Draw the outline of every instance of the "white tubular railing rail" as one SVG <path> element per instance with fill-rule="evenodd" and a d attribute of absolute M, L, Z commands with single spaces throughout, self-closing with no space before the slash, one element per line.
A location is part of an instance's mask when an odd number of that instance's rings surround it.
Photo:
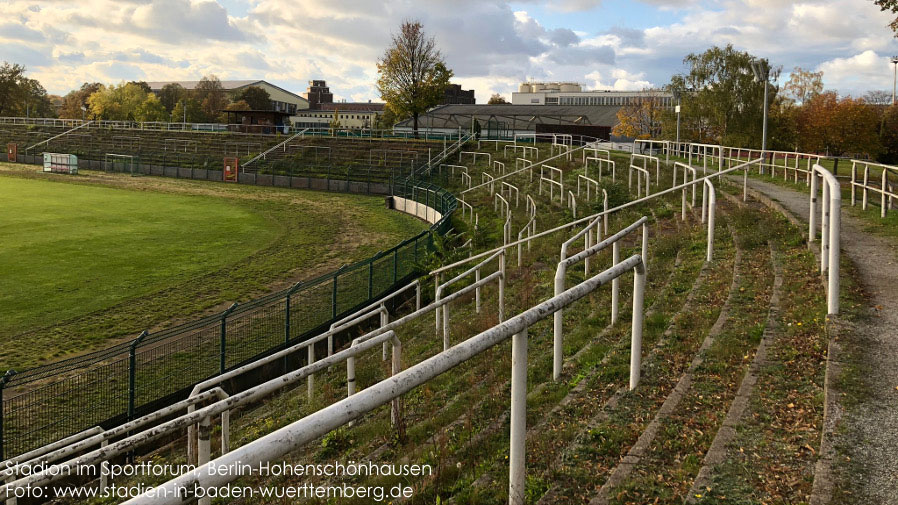
<path fill-rule="evenodd" d="M 459 151 L 458 160 L 459 164 L 462 160 L 462 155 L 472 155 L 473 159 L 472 158 L 472 163 L 476 163 L 478 156 L 487 156 L 487 165 L 490 166 L 492 165 L 492 154 L 484 152 L 466 151 Z"/>
<path fill-rule="evenodd" d="M 497 160 L 493 160 L 493 169 L 498 169 L 497 172 L 500 176 L 505 174 L 505 165 L 504 163 Z"/>
<path fill-rule="evenodd" d="M 576 197 L 572 191 L 568 189 L 567 194 L 568 198 L 567 199 L 568 208 L 572 209 L 572 215 L 575 220 L 577 217 L 577 206 Z"/>
<path fill-rule="evenodd" d="M 528 238 L 536 232 L 536 218 L 537 212 L 535 202 L 528 193 L 525 200 L 525 212 L 529 212 L 530 219 L 518 233 L 517 252 L 518 267 L 522 266 L 522 251 L 523 243 L 522 239 L 526 231 Z M 530 250 L 531 243 L 527 241 L 528 251 Z"/>
<path fill-rule="evenodd" d="M 737 171 L 748 171 L 752 166 L 760 163 L 760 158 L 741 163 L 722 172 L 698 178 L 693 181 L 686 182 L 668 189 L 657 192 L 649 196 L 628 202 L 592 215 L 583 217 L 565 224 L 535 234 L 506 245 L 479 253 L 440 268 L 440 271 L 458 267 L 472 261 L 491 255 L 499 250 L 517 246 L 520 243 L 528 243 L 536 239 L 555 233 L 592 221 L 598 217 L 608 215 L 633 206 L 642 204 L 650 200 L 667 195 L 673 192 L 682 190 L 696 184 L 705 184 L 703 180 L 728 174 Z M 743 184 L 747 184 L 747 178 L 743 178 Z"/>
<path fill-rule="evenodd" d="M 858 187 L 862 190 L 862 209 L 866 211 L 868 202 L 868 192 L 879 193 L 881 198 L 880 204 L 881 218 L 885 218 L 890 207 L 894 207 L 894 200 L 898 200 L 898 194 L 895 189 L 895 184 L 889 180 L 889 174 L 898 175 L 898 167 L 859 160 L 852 160 L 851 177 L 851 205 L 856 206 L 856 191 Z M 879 186 L 870 184 L 870 167 L 881 170 Z M 858 164 L 863 166 L 863 179 L 859 181 L 857 171 Z"/>
<path fill-rule="evenodd" d="M 477 187 L 483 186 L 489 183 L 489 190 L 491 195 L 495 193 L 495 182 L 496 178 L 492 175 L 486 172 L 481 172 L 481 184 Z"/>
<path fill-rule="evenodd" d="M 506 181 L 501 181 L 500 190 L 500 194 L 504 195 L 507 194 L 509 200 L 514 192 L 515 207 L 518 208 L 519 206 L 519 189 L 517 186 Z"/>
<path fill-rule="evenodd" d="M 704 179 L 703 192 L 703 201 L 701 222 L 705 224 L 706 220 L 708 225 L 707 238 L 707 242 L 706 261 L 711 262 L 713 258 L 714 234 L 716 211 L 716 195 L 714 185 L 710 179 Z"/>
<path fill-rule="evenodd" d="M 461 277 L 468 275 L 473 271 L 475 275 L 475 284 L 479 283 L 481 279 L 481 269 L 494 258 L 498 258 L 498 265 L 497 269 L 500 274 L 499 280 L 500 314 L 500 320 L 504 313 L 504 294 L 505 272 L 505 253 L 506 249 L 503 247 L 496 250 L 482 261 L 462 274 Z M 434 280 L 435 299 L 434 303 L 438 303 L 441 297 L 440 280 L 442 274 L 457 265 L 451 265 L 436 269 L 429 274 Z M 481 291 L 479 285 L 475 290 L 475 309 L 478 314 L 481 308 Z M 441 311 L 435 311 L 435 317 L 436 331 L 439 332 L 441 327 L 440 319 Z M 443 284 L 448 285 L 459 279 L 455 278 Z M 477 259 L 481 259 L 484 256 L 479 254 Z M 468 261 L 464 261 L 461 263 L 468 263 Z"/>
<path fill-rule="evenodd" d="M 589 173 L 589 160 L 595 160 L 598 165 L 598 180 L 602 180 L 603 170 L 604 166 L 610 166 L 610 170 L 613 182 L 616 181 L 616 166 L 613 160 L 595 157 L 585 157 L 585 163 L 584 170 L 587 176 Z"/>
<path fill-rule="evenodd" d="M 549 165 L 541 164 L 540 166 L 539 195 L 542 195 L 543 191 L 543 182 L 545 182 L 549 185 L 550 195 L 550 201 L 554 201 L 554 187 L 559 186 L 559 203 L 563 203 L 564 194 L 563 177 L 563 172 L 557 168 Z M 549 176 L 546 178 L 544 169 L 548 169 Z M 554 175 L 558 175 L 558 180 L 555 180 Z"/>
<path fill-rule="evenodd" d="M 650 168 L 650 164 L 653 163 L 656 169 L 656 180 L 660 180 L 660 160 L 658 157 L 639 154 L 633 153 L 635 154 L 631 154 L 630 161 L 630 165 L 634 166 L 636 160 L 642 160 L 642 168 L 648 171 Z"/>
<path fill-rule="evenodd" d="M 650 193 L 650 172 L 646 169 L 632 164 L 629 166 L 628 189 L 632 191 L 632 182 L 634 169 L 637 173 L 637 192 L 636 194 L 638 198 L 648 197 Z M 643 177 L 645 180 L 645 195 L 642 194 L 642 183 Z"/>
<path fill-rule="evenodd" d="M 462 197 L 458 196 L 457 201 L 461 206 L 462 210 L 461 214 L 464 219 L 466 210 L 467 209 L 469 215 L 469 219 L 473 224 L 474 218 L 474 211 L 472 206 L 468 202 L 464 201 Z"/>
<path fill-rule="evenodd" d="M 498 147 L 500 143 L 512 144 L 514 142 L 511 140 L 489 139 L 478 139 L 478 149 L 481 149 L 481 143 L 494 143 L 495 151 L 498 152 Z"/>
<path fill-rule="evenodd" d="M 592 147 L 585 147 L 582 152 L 581 163 L 585 164 L 587 159 L 587 158 L 598 159 L 602 159 L 611 160 L 611 154 L 609 150 Z M 604 154 L 604 158 L 599 158 L 599 153 Z M 592 152 L 592 157 L 587 155 Z"/>
<path fill-rule="evenodd" d="M 306 128 L 289 137 L 282 142 L 274 146 L 245 162 L 241 166 L 241 171 L 247 166 L 255 162 L 260 159 L 264 159 L 268 154 L 274 151 L 279 148 L 284 148 L 287 144 L 293 140 L 298 137 L 302 137 L 308 130 L 308 128 Z"/>
<path fill-rule="evenodd" d="M 32 149 L 42 144 L 47 144 L 51 141 L 69 134 L 75 131 L 88 126 L 94 123 L 93 121 L 87 121 L 66 131 L 27 147 L 23 152 L 27 153 Z"/>
<path fill-rule="evenodd" d="M 634 255 L 576 286 L 492 328 L 454 346 L 360 392 L 241 447 L 221 457 L 127 501 L 126 505 L 171 505 L 183 503 L 186 499 L 179 495 L 178 489 L 213 488 L 226 485 L 239 476 L 213 470 L 232 465 L 255 465 L 263 462 L 281 459 L 291 451 L 393 400 L 508 339 L 512 339 L 511 408 L 509 462 L 509 505 L 523 505 L 525 496 L 525 483 L 526 405 L 528 328 L 538 321 L 586 296 L 599 287 L 632 270 L 636 273 L 635 285 L 644 287 L 645 273 L 641 257 Z"/>
<path fill-rule="evenodd" d="M 481 269 L 494 259 L 498 259 L 498 267 L 497 267 L 499 291 L 498 300 L 498 319 L 500 323 L 504 321 L 505 311 L 504 299 L 505 273 L 505 251 L 501 250 L 483 261 L 443 283 L 436 286 L 436 293 L 435 300 L 438 301 L 443 298 L 443 291 L 453 284 L 475 273 L 475 282 L 479 282 Z M 444 351 L 450 347 L 448 302 L 442 305 L 442 319 L 443 347 Z M 480 313 L 480 286 L 475 289 L 475 308 L 476 312 Z M 437 310 L 437 315 L 441 312 Z"/>
<path fill-rule="evenodd" d="M 472 182 L 474 181 L 468 172 L 461 172 L 462 185 L 463 183 L 464 185 L 466 181 L 469 189 L 473 186 Z"/>
<path fill-rule="evenodd" d="M 812 169 L 811 179 L 808 241 L 812 244 L 816 239 L 816 211 L 818 176 L 822 181 L 822 199 L 820 211 L 821 244 L 820 257 L 820 273 L 828 273 L 827 282 L 827 302 L 828 314 L 835 315 L 839 314 L 840 264 L 841 193 L 841 188 L 837 179 L 827 170 L 816 163 Z"/>
<path fill-rule="evenodd" d="M 590 201 L 590 188 L 594 186 L 595 190 L 594 192 L 597 200 L 599 191 L 600 190 L 599 183 L 595 180 L 587 176 L 582 174 L 578 174 L 577 181 L 577 196 L 580 196 L 581 192 L 581 181 L 584 181 L 586 189 L 586 202 Z"/>
<path fill-rule="evenodd" d="M 441 163 L 439 166 L 439 172 L 441 175 L 443 167 L 450 169 L 451 175 L 455 176 L 455 169 L 457 168 L 464 172 L 468 172 L 468 167 L 462 165 L 450 164 Z"/>
<path fill-rule="evenodd" d="M 209 438 L 211 434 L 210 417 L 221 415 L 223 424 L 222 455 L 229 451 L 229 412 L 235 408 L 256 402 L 313 374 L 345 361 L 347 365 L 347 391 L 349 396 L 355 393 L 354 365 L 356 356 L 385 342 L 391 342 L 394 347 L 393 371 L 396 372 L 401 344 L 393 331 L 408 322 L 432 311 L 439 313 L 442 306 L 458 299 L 491 282 L 499 280 L 501 285 L 503 273 L 498 271 L 441 299 L 355 339 L 349 347 L 332 355 L 239 393 L 229 396 L 218 387 L 203 392 L 106 432 L 91 435 L 87 432 L 77 435 L 82 439 L 42 456 L 49 463 L 39 468 L 32 468 L 28 475 L 0 486 L 0 496 L 15 496 L 15 489 L 46 485 L 64 478 L 80 467 L 98 464 L 134 450 L 161 438 L 178 433 L 192 425 L 200 424 L 198 457 L 201 467 L 209 461 Z M 49 461 L 81 453 L 99 444 L 101 447 L 64 462 L 50 465 Z M 169 419 L 159 425 L 143 428 L 152 421 Z M 201 408 L 190 409 L 211 400 L 217 400 Z M 186 407 L 187 413 L 171 418 Z M 126 437 L 113 443 L 110 438 Z"/>
<path fill-rule="evenodd" d="M 589 239 L 594 228 L 599 229 L 601 218 L 597 218 L 583 229 L 563 243 L 561 247 L 560 258 L 556 271 L 554 282 L 555 296 L 565 291 L 565 279 L 568 268 L 576 263 L 587 259 L 611 245 L 613 249 L 613 263 L 617 265 L 619 254 L 619 248 L 620 240 L 642 226 L 642 247 L 643 271 L 647 270 L 645 260 L 646 256 L 648 233 L 646 224 L 647 218 L 643 217 L 612 236 L 608 237 L 595 245 L 591 245 Z M 639 373 L 640 353 L 636 350 L 641 348 L 641 329 L 642 315 L 641 310 L 637 315 L 637 302 L 636 295 L 637 291 L 644 290 L 644 278 L 642 287 L 634 286 L 633 341 L 633 357 L 635 361 L 631 359 L 630 389 L 635 388 L 639 380 Z M 563 311 L 558 309 L 553 316 L 553 380 L 558 381 L 561 376 L 563 361 Z M 612 304 L 611 311 L 615 323 L 618 315 L 619 283 L 612 281 Z M 583 251 L 567 258 L 567 249 L 573 242 L 581 238 L 586 238 L 587 244 Z M 638 325 L 640 329 L 638 336 L 636 329 Z M 642 306 L 641 296 L 638 305 Z"/>

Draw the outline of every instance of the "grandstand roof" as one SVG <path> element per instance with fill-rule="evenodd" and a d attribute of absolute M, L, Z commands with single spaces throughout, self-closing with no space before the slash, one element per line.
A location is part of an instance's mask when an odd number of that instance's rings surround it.
<path fill-rule="evenodd" d="M 300 100 L 307 101 L 303 97 L 264 80 L 220 80 L 222 88 L 227 91 L 232 91 L 255 85 L 265 84 L 272 87 L 294 96 Z M 200 81 L 154 81 L 150 82 L 146 82 L 152 91 L 158 91 L 168 84 L 177 84 L 186 89 L 191 90 L 195 89 Z"/>
<path fill-rule="evenodd" d="M 505 104 L 485 105 L 474 105 L 452 104 L 437 107 L 419 116 L 419 127 L 443 128 L 470 127 L 472 117 L 481 122 L 495 120 L 506 122 L 508 126 L 517 129 L 533 129 L 535 124 L 567 124 L 605 126 L 612 127 L 617 124 L 617 114 L 620 106 L 520 105 Z M 400 127 L 412 127 L 412 119 L 406 119 L 396 125 Z"/>

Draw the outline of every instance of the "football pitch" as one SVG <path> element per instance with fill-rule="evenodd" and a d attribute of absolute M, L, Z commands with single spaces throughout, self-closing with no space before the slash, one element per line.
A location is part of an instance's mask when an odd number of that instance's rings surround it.
<path fill-rule="evenodd" d="M 0 300 L 0 370 L 28 367 L 44 361 L 99 348 L 136 335 L 140 330 L 186 321 L 236 301 L 242 301 L 366 257 L 417 233 L 425 226 L 413 218 L 385 209 L 382 198 L 196 182 L 96 174 L 44 177 L 33 173 L 12 175 L 0 174 Z"/>

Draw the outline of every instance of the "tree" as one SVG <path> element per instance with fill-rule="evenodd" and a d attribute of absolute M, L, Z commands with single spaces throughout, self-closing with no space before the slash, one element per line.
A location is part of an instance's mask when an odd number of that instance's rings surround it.
<path fill-rule="evenodd" d="M 882 11 L 890 11 L 898 15 L 898 0 L 874 0 L 874 3 L 880 7 Z M 890 26 L 896 34 L 896 37 L 898 37 L 898 17 L 890 25 Z"/>
<path fill-rule="evenodd" d="M 395 124 L 399 119 L 391 109 L 385 108 L 381 114 L 377 114 L 375 118 L 374 125 L 374 129 L 392 129 Z"/>
<path fill-rule="evenodd" d="M 25 77 L 25 66 L 4 62 L 0 69 L 0 116 L 14 116 L 55 117 L 55 109 L 42 85 L 36 80 Z"/>
<path fill-rule="evenodd" d="M 146 94 L 152 93 L 152 89 L 150 87 L 145 81 L 130 81 L 129 84 L 133 84 L 137 86 L 143 90 Z"/>
<path fill-rule="evenodd" d="M 822 80 L 823 72 L 812 72 L 809 70 L 805 70 L 800 67 L 794 67 L 789 79 L 783 88 L 783 93 L 797 103 L 803 103 L 812 97 L 823 91 L 823 84 Z"/>
<path fill-rule="evenodd" d="M 491 105 L 500 104 L 508 104 L 508 103 L 504 97 L 497 93 L 491 96 L 487 103 Z"/>
<path fill-rule="evenodd" d="M 231 103 L 227 106 L 225 110 L 236 111 L 255 110 L 251 108 L 250 104 L 243 100 L 239 100 Z"/>
<path fill-rule="evenodd" d="M 187 97 L 187 92 L 179 83 L 169 83 L 162 87 L 159 93 L 159 97 L 160 101 L 167 111 L 172 112 L 175 106 L 182 100 Z"/>
<path fill-rule="evenodd" d="M 21 91 L 23 98 L 25 111 L 25 115 L 31 117 L 56 117 L 56 108 L 50 100 L 45 88 L 37 80 L 23 77 L 21 85 Z"/>
<path fill-rule="evenodd" d="M 392 36 L 392 44 L 377 63 L 379 75 L 377 87 L 387 107 L 400 117 L 412 116 L 414 133 L 418 137 L 418 123 L 419 115 L 440 102 L 453 74 L 446 66 L 440 51 L 436 49 L 434 39 L 426 36 L 420 22 L 407 21 L 402 23 L 399 33 Z"/>
<path fill-rule="evenodd" d="M 662 117 L 665 108 L 661 105 L 661 98 L 654 93 L 649 92 L 647 97 L 620 108 L 617 114 L 618 123 L 612 130 L 612 134 L 621 136 L 644 139 L 661 137 Z"/>
<path fill-rule="evenodd" d="M 209 75 L 202 78 L 196 86 L 194 93 L 194 98 L 200 103 L 204 118 L 202 120 L 211 122 L 218 121 L 222 110 L 228 105 L 228 99 L 220 80 L 214 75 Z"/>
<path fill-rule="evenodd" d="M 341 127 L 341 124 L 339 120 L 339 113 L 338 108 L 335 107 L 333 117 L 329 125 L 331 127 L 329 128 L 337 129 Z"/>
<path fill-rule="evenodd" d="M 176 104 L 171 113 L 173 122 L 183 122 L 185 121 L 189 123 L 196 122 L 202 122 L 204 119 L 204 114 L 200 103 L 193 98 L 185 98 Z M 185 114 L 185 108 L 186 110 L 186 117 Z"/>
<path fill-rule="evenodd" d="M 812 97 L 801 110 L 798 123 L 800 147 L 803 151 L 822 152 L 836 157 L 848 153 L 864 153 L 876 156 L 881 149 L 879 142 L 879 134 L 880 120 L 876 108 L 866 103 L 861 99 L 846 98 L 840 99 L 834 91 L 828 91 Z"/>
<path fill-rule="evenodd" d="M 140 122 L 161 122 L 170 120 L 170 114 L 156 95 L 151 92 L 146 95 L 146 99 L 136 107 L 134 114 L 135 119 Z"/>
<path fill-rule="evenodd" d="M 252 110 L 272 110 L 272 105 L 270 96 L 268 92 L 260 87 L 256 86 L 249 86 L 235 96 L 235 101 L 243 101 L 248 104 L 248 108 Z"/>
<path fill-rule="evenodd" d="M 730 44 L 724 48 L 714 47 L 702 53 L 691 53 L 683 61 L 691 67 L 689 74 L 674 75 L 668 88 L 681 94 L 681 138 L 695 141 L 738 146 L 759 146 L 761 137 L 764 89 L 764 84 L 754 80 L 750 64 L 755 58 L 747 52 L 736 51 Z M 666 138 L 671 138 L 676 128 L 676 115 L 664 114 L 663 130 Z M 777 99 L 777 87 L 770 85 L 768 102 L 773 105 Z M 772 69 L 771 81 L 778 79 L 779 69 Z"/>
<path fill-rule="evenodd" d="M 81 119 L 86 118 L 86 111 L 89 107 L 88 102 L 88 98 L 102 86 L 100 83 L 83 83 L 79 89 L 71 91 L 63 97 L 63 102 L 59 112 L 59 117 L 69 119 Z"/>
<path fill-rule="evenodd" d="M 143 86 L 133 83 L 123 83 L 119 85 L 102 86 L 88 98 L 88 102 L 92 119 L 144 122 L 148 121 L 164 121 L 170 116 L 159 99 L 152 92 L 148 93 Z"/>
<path fill-rule="evenodd" d="M 880 163 L 894 164 L 898 163 L 898 105 L 892 105 L 886 109 L 883 116 L 880 140 L 882 146 L 882 150 L 879 159 Z"/>
<path fill-rule="evenodd" d="M 883 90 L 871 90 L 864 94 L 863 98 L 866 103 L 873 105 L 879 105 L 883 106 L 887 105 L 891 105 L 892 100 L 892 96 L 891 92 Z"/>

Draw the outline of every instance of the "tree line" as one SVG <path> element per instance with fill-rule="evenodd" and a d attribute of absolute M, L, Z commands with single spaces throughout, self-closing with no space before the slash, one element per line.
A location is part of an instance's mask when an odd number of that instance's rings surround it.
<path fill-rule="evenodd" d="M 140 81 L 123 82 L 118 84 L 87 83 L 63 96 L 49 95 L 38 81 L 24 76 L 25 66 L 5 62 L 0 68 L 0 116 L 19 116 L 147 122 L 226 122 L 227 118 L 223 110 L 272 110 L 272 104 L 268 92 L 258 86 L 250 86 L 235 92 L 227 92 L 215 75 L 204 76 L 191 91 L 176 83 L 169 83 L 155 94 L 146 82 Z"/>
<path fill-rule="evenodd" d="M 835 91 L 824 89 L 822 72 L 813 72 L 796 66 L 783 86 L 776 85 L 782 68 L 770 68 L 770 82 L 767 95 L 768 109 L 767 149 L 818 153 L 834 156 L 868 156 L 886 163 L 898 163 L 898 106 L 891 104 L 891 93 L 873 90 L 861 97 L 841 96 Z M 687 55 L 683 62 L 691 69 L 687 73 L 674 75 L 665 89 L 679 99 L 680 111 L 679 140 L 759 149 L 761 144 L 764 100 L 764 82 L 755 78 L 750 65 L 759 60 L 747 52 L 738 51 L 729 45 Z M 622 108 L 618 113 L 619 122 L 612 133 L 628 137 L 673 140 L 677 139 L 677 114 L 673 108 L 662 106 L 660 101 L 649 96 L 645 100 Z"/>

